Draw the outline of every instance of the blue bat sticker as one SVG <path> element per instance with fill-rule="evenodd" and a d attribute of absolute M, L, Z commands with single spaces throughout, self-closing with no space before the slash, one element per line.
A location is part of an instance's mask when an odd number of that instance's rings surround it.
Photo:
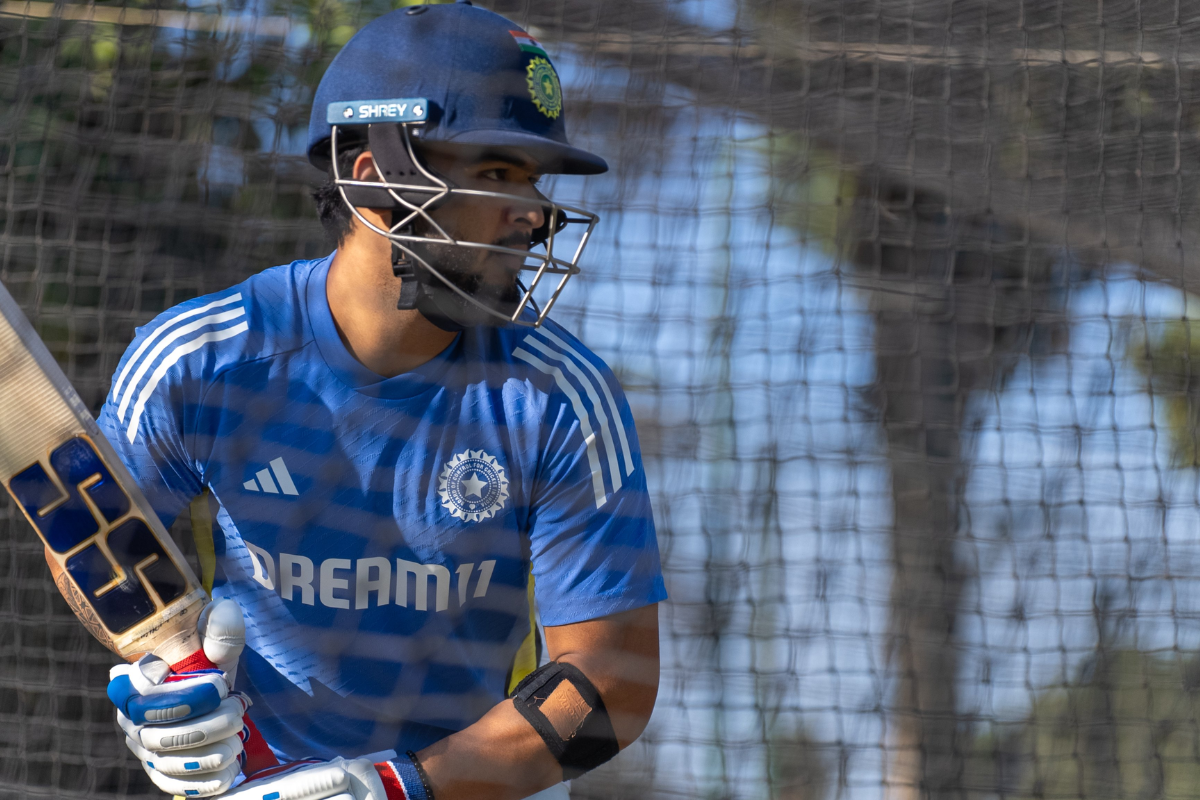
<path fill-rule="evenodd" d="M 121 633 L 153 615 L 157 608 L 146 586 L 151 587 L 165 605 L 186 593 L 187 581 L 144 520 L 134 515 L 123 521 L 133 506 L 90 441 L 76 436 L 53 451 L 48 459 L 58 481 L 54 480 L 39 461 L 12 477 L 8 489 L 26 511 L 45 543 L 60 555 L 87 544 L 68 560 L 65 568 L 105 626 L 114 633 Z M 112 559 L 98 545 L 104 540 Z M 123 574 L 123 581 L 113 584 L 116 576 Z"/>

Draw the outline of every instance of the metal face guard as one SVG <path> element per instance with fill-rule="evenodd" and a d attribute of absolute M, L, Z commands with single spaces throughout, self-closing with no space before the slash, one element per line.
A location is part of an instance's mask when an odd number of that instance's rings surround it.
<path fill-rule="evenodd" d="M 525 327 L 538 327 L 544 322 L 570 277 L 580 272 L 578 262 L 600 217 L 594 213 L 545 199 L 544 206 L 547 223 L 537 233 L 545 235 L 543 240 L 532 243 L 543 248 L 542 252 L 454 239 L 434 220 L 430 212 L 453 196 L 482 197 L 528 205 L 531 199 L 506 193 L 459 188 L 422 165 L 412 146 L 421 122 L 387 123 L 368 126 L 368 141 L 376 171 L 384 181 L 357 181 L 340 175 L 337 155 L 340 125 L 332 127 L 331 150 L 335 184 L 356 218 L 374 232 L 385 237 L 409 258 L 420 264 L 448 289 L 476 308 L 501 321 Z M 525 289 L 512 315 L 490 307 L 456 285 L 412 248 L 417 244 L 438 244 L 493 252 L 522 258 L 520 272 L 534 272 Z M 555 254 L 556 237 L 569 224 L 587 225 L 569 259 Z M 358 211 L 358 207 L 391 208 L 395 211 L 393 224 L 386 230 L 370 222 Z M 561 275 L 545 305 L 539 309 L 532 295 L 546 275 Z M 411 226 L 419 218 L 429 226 L 430 234 L 418 236 L 411 233 Z M 534 320 L 519 319 L 530 304 L 536 310 Z"/>

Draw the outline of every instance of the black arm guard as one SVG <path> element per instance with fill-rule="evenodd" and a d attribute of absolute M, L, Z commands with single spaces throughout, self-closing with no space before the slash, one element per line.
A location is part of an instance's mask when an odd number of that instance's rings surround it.
<path fill-rule="evenodd" d="M 516 688 L 513 697 L 516 708 L 542 737 L 550 752 L 562 767 L 565 781 L 576 778 L 610 760 L 618 753 L 619 748 L 611 722 L 599 692 L 582 671 L 568 663 L 550 662 L 527 676 Z M 550 713 L 549 717 L 543 710 L 543 705 Z M 562 730 L 573 725 L 573 730 Z"/>

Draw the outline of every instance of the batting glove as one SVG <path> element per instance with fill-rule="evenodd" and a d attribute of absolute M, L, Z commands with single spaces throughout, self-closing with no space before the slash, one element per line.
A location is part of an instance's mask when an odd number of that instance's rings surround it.
<path fill-rule="evenodd" d="M 190 797 L 207 797 L 227 791 L 247 762 L 246 751 L 253 742 L 274 764 L 274 759 L 244 715 L 251 702 L 241 694 L 230 691 L 244 641 L 244 622 L 240 608 L 232 600 L 219 600 L 206 607 L 199 622 L 204 649 L 174 666 L 150 654 L 134 664 L 121 664 L 111 669 L 108 695 L 117 707 L 117 721 L 126 735 L 126 745 L 137 756 L 152 781 L 166 793 Z"/>
<path fill-rule="evenodd" d="M 349 760 L 338 758 L 331 761 L 315 761 L 298 762 L 263 770 L 235 789 L 222 796 L 222 800 L 409 800 L 402 790 L 395 788 L 390 793 L 380 773 L 387 764 L 374 765 L 369 759 L 363 758 Z"/>

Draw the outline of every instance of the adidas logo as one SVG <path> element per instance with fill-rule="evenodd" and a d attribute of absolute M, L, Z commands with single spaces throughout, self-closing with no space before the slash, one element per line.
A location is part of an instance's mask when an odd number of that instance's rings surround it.
<path fill-rule="evenodd" d="M 270 462 L 269 467 L 258 471 L 256 477 L 244 482 L 243 486 L 247 490 L 253 492 L 263 492 L 277 495 L 281 492 L 286 495 L 298 496 L 299 493 L 285 464 L 281 457 Z"/>

